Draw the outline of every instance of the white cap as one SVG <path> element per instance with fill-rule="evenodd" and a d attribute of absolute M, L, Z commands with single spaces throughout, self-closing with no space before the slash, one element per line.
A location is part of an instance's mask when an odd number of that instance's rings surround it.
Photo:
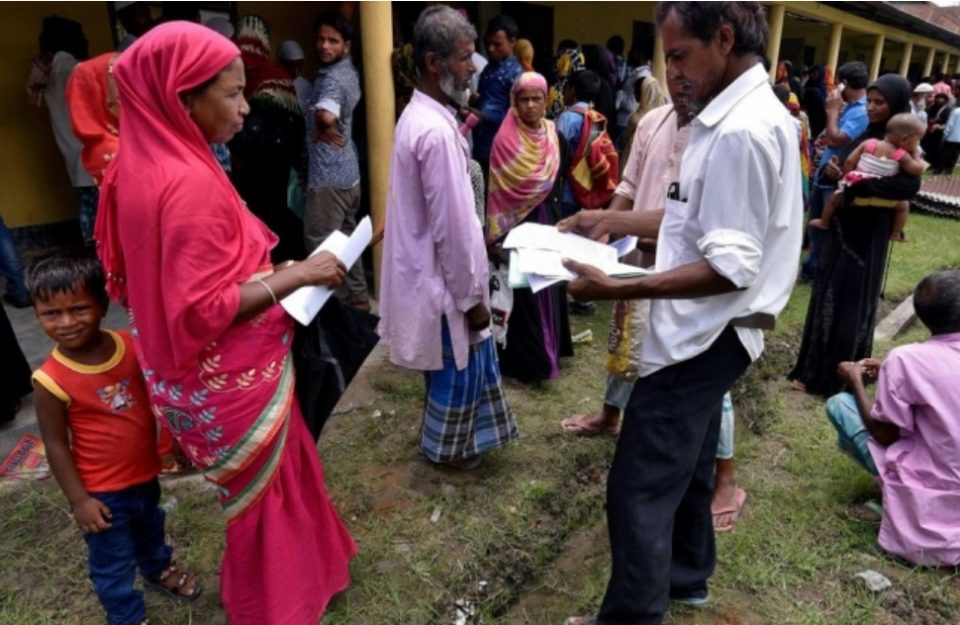
<path fill-rule="evenodd" d="M 913 92 L 919 94 L 930 93 L 934 91 L 933 86 L 928 83 L 924 82 L 917 85 Z"/>
<path fill-rule="evenodd" d="M 304 60 L 304 52 L 300 45 L 295 41 L 291 40 L 287 40 L 280 45 L 277 57 L 279 60 L 290 61 Z"/>
<path fill-rule="evenodd" d="M 118 12 L 136 3 L 135 1 L 114 1 L 114 9 Z"/>
<path fill-rule="evenodd" d="M 220 16 L 214 16 L 207 20 L 204 25 L 225 37 L 228 39 L 232 39 L 235 33 L 235 28 L 229 20 Z"/>

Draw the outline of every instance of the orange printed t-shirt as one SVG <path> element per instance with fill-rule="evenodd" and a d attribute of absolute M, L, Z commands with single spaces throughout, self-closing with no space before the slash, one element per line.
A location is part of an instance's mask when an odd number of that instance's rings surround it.
<path fill-rule="evenodd" d="M 157 423 L 151 412 L 147 391 L 128 331 L 108 332 L 117 347 L 108 361 L 98 365 L 85 365 L 67 358 L 57 347 L 33 376 L 34 381 L 67 405 L 66 414 L 73 458 L 83 484 L 87 492 L 107 492 L 119 490 L 149 481 L 158 475 L 161 466 L 157 438 Z"/>

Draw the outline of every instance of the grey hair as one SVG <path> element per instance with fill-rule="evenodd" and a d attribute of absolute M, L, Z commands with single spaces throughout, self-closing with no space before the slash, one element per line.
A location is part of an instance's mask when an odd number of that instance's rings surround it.
<path fill-rule="evenodd" d="M 442 59 L 448 59 L 454 54 L 458 42 L 465 40 L 473 42 L 477 37 L 477 31 L 462 14 L 446 5 L 432 5 L 422 11 L 414 27 L 413 40 L 413 46 L 415 61 L 418 71 L 426 68 L 426 54 L 432 52 Z"/>
<path fill-rule="evenodd" d="M 914 306 L 918 317 L 925 326 L 935 335 L 939 334 L 952 333 L 960 331 L 960 270 L 944 270 L 926 276 L 917 286 L 913 296 Z"/>

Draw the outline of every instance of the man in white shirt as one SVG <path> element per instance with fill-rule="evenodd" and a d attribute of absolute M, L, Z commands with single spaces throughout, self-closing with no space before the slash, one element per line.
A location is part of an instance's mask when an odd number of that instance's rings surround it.
<path fill-rule="evenodd" d="M 677 182 L 670 185 L 665 210 L 645 212 L 583 211 L 560 224 L 595 238 L 612 233 L 658 238 L 655 275 L 632 280 L 612 280 L 593 267 L 568 261 L 567 266 L 580 276 L 567 287 L 577 299 L 651 298 L 651 315 L 643 342 L 640 373 L 628 404 L 608 482 L 607 507 L 613 566 L 606 595 L 597 618 L 572 617 L 567 625 L 660 625 L 670 600 L 701 606 L 708 601 L 707 581 L 715 566 L 715 549 L 710 507 L 714 487 L 713 464 L 717 448 L 723 396 L 763 349 L 763 329 L 769 329 L 789 298 L 800 254 L 802 219 L 798 138 L 788 112 L 775 98 L 757 58 L 765 49 L 767 28 L 762 6 L 757 2 L 702 3 L 660 2 L 655 13 L 668 65 L 668 79 L 677 82 L 695 117 Z"/>

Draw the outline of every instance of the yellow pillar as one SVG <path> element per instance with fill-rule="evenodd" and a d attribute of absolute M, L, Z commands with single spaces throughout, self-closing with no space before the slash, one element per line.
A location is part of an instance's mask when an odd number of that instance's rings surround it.
<path fill-rule="evenodd" d="M 928 50 L 927 58 L 926 58 L 922 75 L 924 77 L 931 76 L 936 53 L 936 49 L 931 46 Z"/>
<path fill-rule="evenodd" d="M 767 53 L 771 64 L 770 75 L 771 82 L 774 82 L 776 78 L 777 67 L 779 62 L 779 51 L 781 44 L 785 13 L 786 8 L 784 4 L 774 4 L 771 8 L 769 22 Z"/>
<path fill-rule="evenodd" d="M 950 58 L 951 54 L 945 51 L 943 61 L 941 69 L 941 73 L 947 74 L 949 67 Z"/>
<path fill-rule="evenodd" d="M 661 84 L 665 93 L 667 92 L 666 79 L 666 63 L 662 39 L 658 30 L 655 34 L 653 62 L 653 68 L 652 66 L 653 75 Z"/>
<path fill-rule="evenodd" d="M 395 118 L 395 97 L 391 61 L 391 55 L 393 51 L 392 5 L 391 1 L 360 2 L 360 22 L 362 41 L 364 92 L 367 113 L 367 155 L 369 167 L 370 208 L 374 227 L 384 221 L 394 136 Z M 374 249 L 375 294 L 379 292 L 382 245 L 377 245 Z"/>
<path fill-rule="evenodd" d="M 913 48 L 913 41 L 907 41 L 904 45 L 903 55 L 901 61 L 899 73 L 904 77 L 907 77 L 911 60 Z"/>
<path fill-rule="evenodd" d="M 871 61 L 869 77 L 870 83 L 878 77 L 881 66 L 882 59 L 885 41 L 885 34 L 878 34 L 876 37 L 875 44 Z"/>
<path fill-rule="evenodd" d="M 843 25 L 835 22 L 832 26 L 828 48 L 826 62 L 827 67 L 829 67 L 835 79 L 843 30 Z"/>

